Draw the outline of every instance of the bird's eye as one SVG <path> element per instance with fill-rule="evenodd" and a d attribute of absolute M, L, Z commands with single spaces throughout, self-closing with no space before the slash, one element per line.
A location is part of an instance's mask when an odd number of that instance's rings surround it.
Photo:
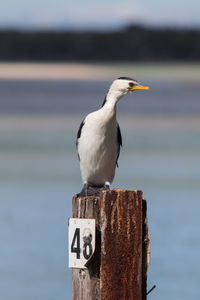
<path fill-rule="evenodd" d="M 129 82 L 129 87 L 133 87 L 134 85 L 134 83 L 133 82 Z"/>

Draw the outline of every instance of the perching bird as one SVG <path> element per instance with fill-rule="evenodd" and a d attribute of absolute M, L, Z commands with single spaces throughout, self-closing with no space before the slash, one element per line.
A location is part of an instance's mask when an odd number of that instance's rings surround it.
<path fill-rule="evenodd" d="M 77 142 L 76 142 L 80 164 L 82 179 L 84 185 L 82 190 L 78 196 L 97 195 L 101 189 L 108 189 L 113 180 L 120 151 L 120 147 L 122 146 L 122 139 L 119 125 L 116 119 L 116 105 L 119 100 L 128 93 L 137 90 L 148 90 L 149 87 L 140 85 L 136 80 L 128 77 L 120 77 L 112 83 L 108 92 L 100 109 L 87 115 L 81 124 L 77 134 Z"/>

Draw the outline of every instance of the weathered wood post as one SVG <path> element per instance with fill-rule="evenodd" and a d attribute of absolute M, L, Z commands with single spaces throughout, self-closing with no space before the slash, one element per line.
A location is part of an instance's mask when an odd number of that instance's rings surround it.
<path fill-rule="evenodd" d="M 72 269 L 72 300 L 146 300 L 146 286 L 149 243 L 146 213 L 146 202 L 142 197 L 142 191 L 132 191 L 116 189 L 110 191 L 106 190 L 101 192 L 99 197 L 97 196 L 80 197 L 74 196 L 72 202 L 73 218 L 91 218 L 96 220 L 96 248 L 93 255 L 87 264 L 87 269 Z"/>

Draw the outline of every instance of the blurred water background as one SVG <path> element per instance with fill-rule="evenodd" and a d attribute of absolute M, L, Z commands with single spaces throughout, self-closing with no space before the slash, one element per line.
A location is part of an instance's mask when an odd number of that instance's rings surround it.
<path fill-rule="evenodd" d="M 200 299 L 199 283 L 200 273 L 199 255 L 200 251 L 199 219 L 200 203 L 200 84 L 200 65 L 152 66 L 146 67 L 142 65 L 110 65 L 99 74 L 98 66 L 90 66 L 95 71 L 88 77 L 88 69 L 83 65 L 81 73 L 77 71 L 75 66 L 66 65 L 68 78 L 57 78 L 56 74 L 40 78 L 41 72 L 33 78 L 17 78 L 18 71 L 17 66 L 13 78 L 9 77 L 1 64 L 2 75 L 0 82 L 0 208 L 0 287 L 2 300 L 21 299 L 62 300 L 71 298 L 71 272 L 67 266 L 67 221 L 71 214 L 71 197 L 81 189 L 79 165 L 75 147 L 76 132 L 80 123 L 86 114 L 100 107 L 111 81 L 116 77 L 129 75 L 151 87 L 150 91 L 136 92 L 122 99 L 118 104 L 118 116 L 123 138 L 123 145 L 115 178 L 112 188 L 142 189 L 147 200 L 149 225 L 152 248 L 151 264 L 148 273 L 148 288 L 156 283 L 157 287 L 147 299 L 195 300 Z M 78 79 L 72 74 L 83 74 Z M 32 74 L 28 68 L 27 74 Z"/>

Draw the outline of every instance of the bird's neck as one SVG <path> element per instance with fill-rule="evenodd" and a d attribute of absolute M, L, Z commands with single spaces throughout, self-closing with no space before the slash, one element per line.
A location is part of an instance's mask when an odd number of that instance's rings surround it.
<path fill-rule="evenodd" d="M 112 110 L 115 114 L 116 112 L 116 105 L 117 103 L 120 99 L 122 95 L 117 91 L 109 90 L 109 91 L 106 97 L 106 101 L 104 105 L 106 109 Z"/>

